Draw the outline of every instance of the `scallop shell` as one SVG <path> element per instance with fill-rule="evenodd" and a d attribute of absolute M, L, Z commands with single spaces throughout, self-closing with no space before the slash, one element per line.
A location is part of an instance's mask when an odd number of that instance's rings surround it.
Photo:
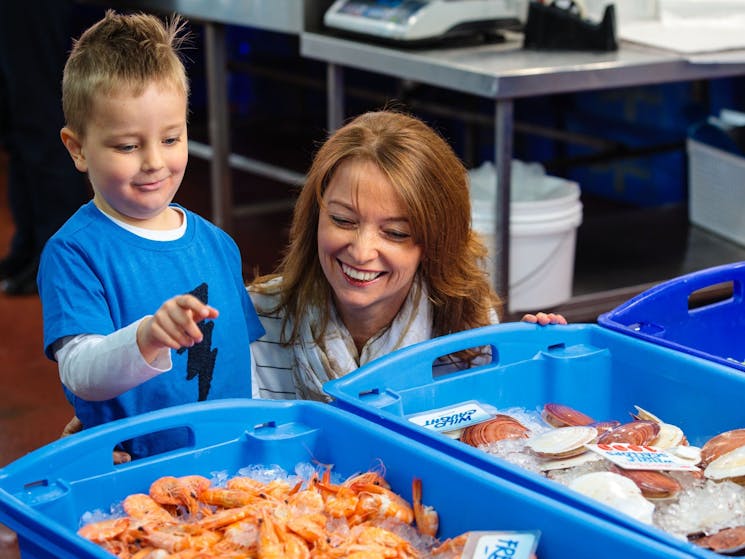
<path fill-rule="evenodd" d="M 594 422 L 595 420 L 579 411 L 565 405 L 556 403 L 545 403 L 542 413 L 543 419 L 550 425 L 554 427 L 577 426 L 584 426 Z"/>
<path fill-rule="evenodd" d="M 701 449 L 701 465 L 704 467 L 722 455 L 731 451 L 738 447 L 745 445 L 745 427 L 724 432 L 717 435 L 705 443 Z"/>
<path fill-rule="evenodd" d="M 650 420 L 637 420 L 632 422 L 623 424 L 611 430 L 606 432 L 598 438 L 598 444 L 625 443 L 639 445 L 649 445 L 658 435 L 660 431 L 660 427 L 657 422 Z"/>
<path fill-rule="evenodd" d="M 499 414 L 486 421 L 466 427 L 460 438 L 461 441 L 472 446 L 476 447 L 506 439 L 527 438 L 530 430 L 511 416 L 503 414 Z"/>
<path fill-rule="evenodd" d="M 681 446 L 676 446 L 665 449 L 668 453 L 685 462 L 692 465 L 697 465 L 701 460 L 701 450 L 699 447 L 687 445 L 679 445 Z"/>
<path fill-rule="evenodd" d="M 633 417 L 638 420 L 648 420 L 653 421 L 659 423 L 663 423 L 663 421 L 659 418 L 650 412 L 640 407 L 635 405 L 635 408 L 637 412 L 636 414 L 632 414 Z"/>
<path fill-rule="evenodd" d="M 614 420 L 604 420 L 602 421 L 598 421 L 588 424 L 588 426 L 595 427 L 599 435 L 611 430 L 621 425 L 620 421 Z"/>
<path fill-rule="evenodd" d="M 604 460 L 599 454 L 591 452 L 585 452 L 583 453 L 572 457 L 555 459 L 547 459 L 542 461 L 540 465 L 540 470 L 546 472 L 571 468 L 591 462 Z"/>
<path fill-rule="evenodd" d="M 641 491 L 642 495 L 648 499 L 671 499 L 676 497 L 682 489 L 680 482 L 666 473 L 661 471 L 624 469 L 616 466 L 612 471 L 632 480 Z"/>
<path fill-rule="evenodd" d="M 657 424 L 660 426 L 660 430 L 656 438 L 651 442 L 651 446 L 664 450 L 674 447 L 682 446 L 688 444 L 684 432 L 677 426 L 662 422 Z"/>
<path fill-rule="evenodd" d="M 651 445 L 663 450 L 671 447 L 688 444 L 681 428 L 675 425 L 664 422 L 661 419 L 650 412 L 638 406 L 634 406 L 638 413 L 632 415 L 635 419 L 652 421 L 658 423 L 660 427 L 660 431 L 656 439 L 651 442 Z"/>
<path fill-rule="evenodd" d="M 593 442 L 597 436 L 597 429 L 587 426 L 571 426 L 551 430 L 547 432 L 529 439 L 526 444 L 534 453 L 543 458 L 559 459 L 567 458 L 578 455 L 586 451 L 584 445 Z"/>
<path fill-rule="evenodd" d="M 708 464 L 704 471 L 705 477 L 717 481 L 727 479 L 741 484 L 745 484 L 745 446 L 741 446 L 720 456 Z"/>
<path fill-rule="evenodd" d="M 735 526 L 737 527 L 726 528 L 714 534 L 696 539 L 691 541 L 697 545 L 721 554 L 735 554 L 745 549 L 745 526 Z"/>
<path fill-rule="evenodd" d="M 578 476 L 568 486 L 582 494 L 602 502 L 611 507 L 648 524 L 652 524 L 653 519 L 654 505 L 642 496 L 641 491 L 633 481 L 619 474 L 611 472 L 595 472 Z"/>

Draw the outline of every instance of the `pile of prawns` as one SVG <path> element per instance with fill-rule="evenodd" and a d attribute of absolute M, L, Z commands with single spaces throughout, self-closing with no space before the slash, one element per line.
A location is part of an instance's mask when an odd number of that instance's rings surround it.
<path fill-rule="evenodd" d="M 148 494 L 141 493 L 128 495 L 121 504 L 126 515 L 90 523 L 81 527 L 78 533 L 122 559 L 294 558 L 356 558 L 395 557 L 404 559 L 430 557 L 440 559 L 460 557 L 468 532 L 440 543 L 436 538 L 439 525 L 439 514 L 431 507 L 422 504 L 422 482 L 416 477 L 412 483 L 412 504 L 393 491 L 381 473 L 370 471 L 355 475 L 338 484 L 331 482 L 329 467 L 322 474 L 314 473 L 307 482 L 301 480 L 294 485 L 284 480 L 274 480 L 267 483 L 243 476 L 231 477 L 224 486 L 214 486 L 209 479 L 198 475 L 161 477 L 151 484 Z"/>

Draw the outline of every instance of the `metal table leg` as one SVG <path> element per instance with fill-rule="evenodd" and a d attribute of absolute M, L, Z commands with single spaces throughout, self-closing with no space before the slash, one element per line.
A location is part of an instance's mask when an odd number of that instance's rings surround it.
<path fill-rule="evenodd" d="M 502 99 L 495 102 L 495 123 L 494 132 L 496 176 L 497 180 L 494 212 L 495 218 L 495 253 L 493 259 L 495 267 L 495 288 L 498 294 L 503 298 L 506 310 L 509 298 L 510 227 L 510 201 L 511 167 L 513 148 L 513 99 Z"/>
<path fill-rule="evenodd" d="M 223 24 L 204 22 L 205 36 L 206 79 L 208 103 L 208 129 L 212 154 L 210 166 L 213 222 L 231 235 L 233 228 L 232 212 L 233 208 L 233 197 L 231 173 L 229 161 L 230 149 L 229 107 L 226 83 L 226 70 L 227 66 L 225 36 L 225 30 Z"/>
<path fill-rule="evenodd" d="M 327 122 L 328 132 L 330 133 L 338 129 L 343 123 L 345 113 L 344 92 L 344 74 L 343 67 L 339 65 L 329 63 L 327 66 Z"/>

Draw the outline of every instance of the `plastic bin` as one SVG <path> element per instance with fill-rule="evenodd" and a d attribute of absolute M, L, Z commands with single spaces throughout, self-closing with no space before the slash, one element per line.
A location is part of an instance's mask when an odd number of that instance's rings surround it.
<path fill-rule="evenodd" d="M 539 164 L 527 164 L 513 159 L 512 166 L 513 177 L 510 208 L 510 246 L 509 311 L 551 308 L 568 300 L 572 294 L 576 232 L 582 221 L 582 207 L 579 185 L 561 178 L 547 175 Z M 494 185 L 496 181 L 496 171 L 492 162 L 486 162 L 469 174 L 472 198 L 472 226 L 483 238 L 489 253 L 487 265 L 493 284 L 496 258 L 496 219 L 494 213 Z"/>
<path fill-rule="evenodd" d="M 663 110 L 655 111 L 660 119 L 642 120 L 636 123 L 629 123 L 629 116 L 621 120 L 591 112 L 591 107 L 587 109 L 568 110 L 563 116 L 564 128 L 567 132 L 602 139 L 638 152 L 634 157 L 598 159 L 593 162 L 591 157 L 598 155 L 598 150 L 589 146 L 570 143 L 566 149 L 566 157 L 591 158 L 587 164 L 573 165 L 565 177 L 580 184 L 584 195 L 590 195 L 639 208 L 647 208 L 684 202 L 686 198 L 686 165 L 684 148 L 671 148 L 685 140 L 685 132 L 671 130 L 656 126 L 649 126 L 650 122 L 661 122 Z M 661 94 L 659 98 L 664 103 L 665 95 Z M 660 150 L 661 145 L 672 149 Z"/>
<path fill-rule="evenodd" d="M 636 296 L 612 310 L 599 316 L 597 321 L 600 325 L 634 337 L 726 365 L 745 372 L 745 261 L 697 271 L 659 284 Z M 697 292 L 705 302 L 706 290 L 711 290 L 711 302 L 698 307 L 696 299 Z M 722 301 L 715 297 L 717 286 L 727 297 Z"/>
<path fill-rule="evenodd" d="M 745 426 L 745 377 L 731 368 L 625 335 L 594 324 L 541 326 L 524 323 L 507 323 L 444 336 L 396 351 L 324 386 L 325 391 L 335 399 L 334 405 L 355 413 L 493 474 L 644 534 L 700 557 L 718 556 L 653 526 L 611 509 L 557 482 L 488 453 L 409 421 L 411 415 L 474 400 L 502 409 L 516 407 L 539 411 L 548 401 L 569 405 L 597 419 L 624 419 L 637 405 L 682 428 L 691 445 L 699 445 L 720 432 Z M 432 364 L 440 357 L 469 348 L 491 345 L 493 363 L 444 375 L 433 376 Z"/>
<path fill-rule="evenodd" d="M 538 552 L 541 559 L 596 558 L 600 551 L 605 558 L 686 558 L 684 553 L 534 492 L 481 471 L 395 433 L 329 405 L 312 402 L 288 402 L 253 400 L 224 400 L 172 408 L 101 426 L 50 444 L 27 455 L 0 470 L 0 521 L 18 533 L 22 558 L 39 557 L 69 558 L 112 557 L 100 548 L 76 534 L 83 512 L 107 508 L 130 493 L 147 491 L 151 482 L 163 475 L 210 474 L 225 470 L 230 475 L 251 464 L 276 464 L 291 472 L 297 463 L 316 461 L 334 466 L 334 471 L 346 476 L 382 465 L 392 488 L 410 501 L 412 477 L 422 478 L 425 504 L 434 506 L 440 514 L 440 536 L 444 538 L 472 530 L 541 530 Z M 175 427 L 191 430 L 193 445 L 119 466 L 111 464 L 111 448 L 121 440 Z"/>
<path fill-rule="evenodd" d="M 742 211 L 745 200 L 745 156 L 689 138 L 687 144 L 689 180 L 689 218 L 692 223 L 745 247 L 745 215 Z"/>

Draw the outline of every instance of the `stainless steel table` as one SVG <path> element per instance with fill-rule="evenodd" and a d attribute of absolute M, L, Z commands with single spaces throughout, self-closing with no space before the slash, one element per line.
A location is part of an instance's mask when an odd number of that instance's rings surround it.
<path fill-rule="evenodd" d="M 680 55 L 623 43 L 618 51 L 606 53 L 525 51 L 521 47 L 521 36 L 515 35 L 503 43 L 462 48 L 440 48 L 429 50 L 400 49 L 307 31 L 301 33 L 300 55 L 325 62 L 327 66 L 328 125 L 330 130 L 337 128 L 344 120 L 344 68 L 352 68 L 475 95 L 494 100 L 494 159 L 497 169 L 497 192 L 494 211 L 496 224 L 495 287 L 506 300 L 509 296 L 509 237 L 510 171 L 513 149 L 513 103 L 516 98 L 670 82 L 709 79 L 745 74 L 745 64 L 692 64 Z"/>

